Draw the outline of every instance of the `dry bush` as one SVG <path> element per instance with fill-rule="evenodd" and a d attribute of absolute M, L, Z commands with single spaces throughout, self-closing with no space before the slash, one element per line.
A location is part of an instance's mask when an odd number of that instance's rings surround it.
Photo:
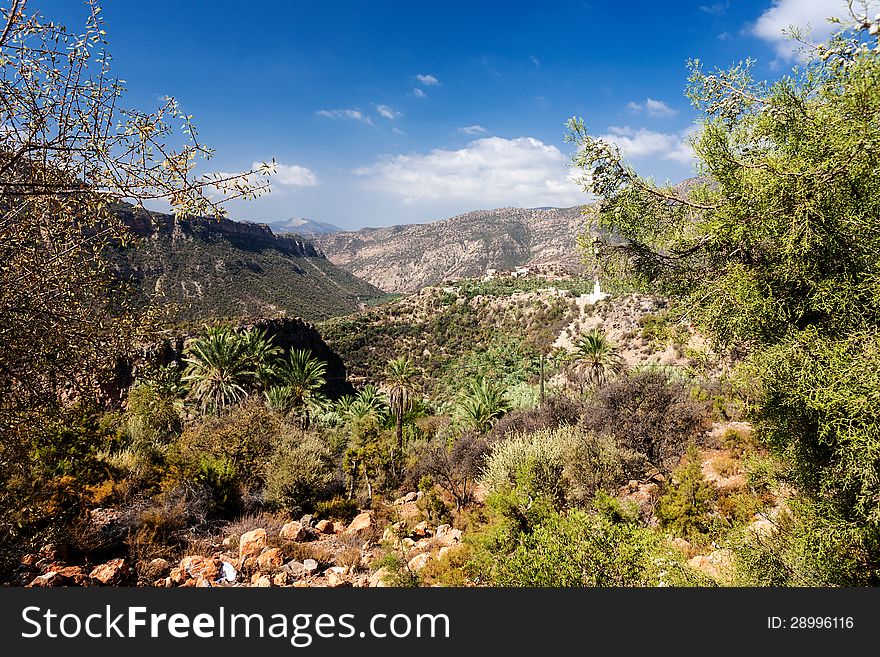
<path fill-rule="evenodd" d="M 664 471 L 670 471 L 679 461 L 690 443 L 697 439 L 709 426 L 709 405 L 693 398 L 688 387 L 683 382 L 671 380 L 661 373 L 647 371 L 635 373 L 615 380 L 597 390 L 590 402 L 580 425 L 586 430 L 614 438 L 620 447 L 644 454 L 652 464 Z"/>
<path fill-rule="evenodd" d="M 488 440 L 492 442 L 509 434 L 517 433 L 526 434 L 546 429 L 554 429 L 567 424 L 573 425 L 578 423 L 584 411 L 583 403 L 566 396 L 554 396 L 546 399 L 543 405 L 533 409 L 514 411 L 498 420 L 488 435 Z"/>

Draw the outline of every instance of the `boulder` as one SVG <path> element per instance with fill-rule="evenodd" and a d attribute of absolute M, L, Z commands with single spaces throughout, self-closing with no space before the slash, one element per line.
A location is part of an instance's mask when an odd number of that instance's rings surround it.
<path fill-rule="evenodd" d="M 300 520 L 300 522 L 304 528 L 314 528 L 314 517 L 310 514 L 306 514 Z"/>
<path fill-rule="evenodd" d="M 334 534 L 334 526 L 332 521 L 324 519 L 317 522 L 315 528 L 319 533 L 326 534 Z"/>
<path fill-rule="evenodd" d="M 389 572 L 385 567 L 382 567 L 377 570 L 369 577 L 368 582 L 369 587 L 386 587 L 387 585 L 384 580 L 388 576 Z"/>
<path fill-rule="evenodd" d="M 160 579 L 168 576 L 170 569 L 170 565 L 168 561 L 162 558 L 153 559 L 143 566 L 142 571 L 143 575 L 148 579 Z"/>
<path fill-rule="evenodd" d="M 242 535 L 239 540 L 239 558 L 243 560 L 249 557 L 257 557 L 267 546 L 267 534 L 265 529 L 259 528 L 246 533 Z"/>
<path fill-rule="evenodd" d="M 95 567 L 88 576 L 93 580 L 103 585 L 119 585 L 129 578 L 131 571 L 123 559 L 117 558 Z"/>
<path fill-rule="evenodd" d="M 324 572 L 327 579 L 327 587 L 334 588 L 351 586 L 351 583 L 345 579 L 348 569 L 343 567 L 331 567 Z"/>
<path fill-rule="evenodd" d="M 300 542 L 308 540 L 309 534 L 305 527 L 299 521 L 294 521 L 285 524 L 279 533 L 279 536 L 283 539 L 291 541 Z"/>
<path fill-rule="evenodd" d="M 288 574 L 284 570 L 273 575 L 272 580 L 272 584 L 279 587 L 286 586 L 288 582 Z"/>
<path fill-rule="evenodd" d="M 306 568 L 303 563 L 295 560 L 292 560 L 283 565 L 283 570 L 293 578 L 301 577 L 307 574 Z"/>
<path fill-rule="evenodd" d="M 273 572 L 281 568 L 284 564 L 284 558 L 281 549 L 277 548 L 268 548 L 261 553 L 257 558 L 257 565 L 260 570 L 269 572 Z"/>
<path fill-rule="evenodd" d="M 172 569 L 169 574 L 169 578 L 172 584 L 179 586 L 183 585 L 189 577 L 189 576 L 185 569 L 179 566 Z"/>
<path fill-rule="evenodd" d="M 447 524 L 441 524 L 436 528 L 435 535 L 437 538 L 441 538 L 445 534 L 452 529 L 451 525 Z"/>
<path fill-rule="evenodd" d="M 429 536 L 431 532 L 428 526 L 427 521 L 422 521 L 413 527 L 411 531 L 411 535 L 416 538 L 423 538 Z"/>
<path fill-rule="evenodd" d="M 717 580 L 725 581 L 730 578 L 733 565 L 733 554 L 731 550 L 727 549 L 718 549 L 706 555 L 698 555 L 688 560 L 688 565 Z"/>
<path fill-rule="evenodd" d="M 304 570 L 306 574 L 313 574 L 318 570 L 319 566 L 318 562 L 314 559 L 309 558 L 304 560 L 302 565 Z"/>
<path fill-rule="evenodd" d="M 352 520 L 345 532 L 350 535 L 356 535 L 367 534 L 375 528 L 373 513 L 369 510 L 358 515 Z"/>
<path fill-rule="evenodd" d="M 188 576 L 194 579 L 205 579 L 213 581 L 219 577 L 220 571 L 219 565 L 212 559 L 196 555 L 194 556 L 187 556 L 182 559 L 179 566 L 186 572 Z"/>
<path fill-rule="evenodd" d="M 221 579 L 222 579 L 228 582 L 232 582 L 236 581 L 238 573 L 235 568 L 231 563 L 227 561 L 223 561 L 220 569 Z"/>
<path fill-rule="evenodd" d="M 455 528 L 451 528 L 438 535 L 433 539 L 434 543 L 443 546 L 450 546 L 455 545 L 461 542 L 462 532 L 460 529 Z"/>
<path fill-rule="evenodd" d="M 408 568 L 412 571 L 416 572 L 420 570 L 425 567 L 430 559 L 431 559 L 431 555 L 428 553 L 423 553 L 415 556 L 408 562 Z"/>
<path fill-rule="evenodd" d="M 68 586 L 68 580 L 56 571 L 50 571 L 33 579 L 27 586 L 31 588 L 44 588 Z"/>
<path fill-rule="evenodd" d="M 265 575 L 259 573 L 255 573 L 251 579 L 251 585 L 254 587 L 271 587 L 272 583 L 269 577 Z"/>
<path fill-rule="evenodd" d="M 340 521 L 335 521 L 333 524 L 333 534 L 340 534 L 345 532 L 346 526 L 344 522 Z"/>

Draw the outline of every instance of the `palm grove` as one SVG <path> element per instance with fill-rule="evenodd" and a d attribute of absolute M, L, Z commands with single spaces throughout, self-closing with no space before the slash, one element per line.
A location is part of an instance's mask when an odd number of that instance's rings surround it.
<path fill-rule="evenodd" d="M 770 85 L 752 80 L 748 63 L 708 74 L 694 61 L 688 94 L 703 117 L 694 145 L 702 178 L 688 188 L 659 187 L 635 174 L 612 146 L 592 137 L 580 119 L 568 124 L 587 191 L 600 199 L 593 221 L 615 239 L 583 243 L 584 254 L 618 287 L 667 296 L 673 316 L 691 321 L 736 368 L 720 383 L 677 368 L 626 368 L 618 348 L 598 329 L 576 337 L 573 351 L 550 358 L 546 375 L 520 362 L 505 366 L 541 395 L 517 396 L 495 376 L 462 377 L 451 391 L 418 366 L 425 354 L 394 353 L 351 394 L 335 395 L 327 385 L 327 366 L 306 348 L 281 349 L 259 326 L 208 325 L 187 341 L 183 361 L 162 366 L 142 357 L 123 401 L 108 398 L 103 382 L 123 358 L 135 358 L 164 332 L 160 307 L 136 305 L 109 264 L 108 250 L 131 239 L 112 211 L 115 201 L 169 198 L 179 215 L 215 215 L 222 210 L 205 193 L 208 184 L 234 199 L 264 192 L 263 170 L 224 178 L 195 176 L 195 161 L 211 155 L 174 101 L 151 113 L 122 110 L 122 84 L 110 75 L 99 8 L 93 4 L 85 35 L 75 35 L 12 2 L 1 39 L 3 129 L 0 153 L 0 315 L 2 399 L 0 403 L 0 549 L 3 572 L 13 573 L 21 556 L 51 541 L 86 562 L 121 553 L 137 567 L 157 556 L 180 556 L 221 534 L 241 517 L 266 521 L 309 513 L 340 520 L 370 507 L 398 528 L 391 499 L 419 489 L 419 518 L 464 529 L 465 542 L 415 574 L 399 541 L 380 540 L 391 583 L 514 585 L 874 585 L 878 578 L 880 499 L 878 444 L 880 249 L 877 218 L 880 55 L 877 21 L 858 15 L 795 72 Z M 732 492 L 708 484 L 697 452 L 711 422 L 725 420 L 729 406 L 743 409 L 756 434 L 730 429 L 720 439 L 746 473 L 747 485 Z M 686 565 L 687 558 L 719 544 L 732 556 L 732 574 L 719 580 Z M 649 513 L 619 496 L 622 487 L 648 481 L 660 492 Z M 118 529 L 110 534 L 94 529 L 91 509 L 120 509 Z M 775 507 L 771 531 L 752 532 L 753 517 Z"/>

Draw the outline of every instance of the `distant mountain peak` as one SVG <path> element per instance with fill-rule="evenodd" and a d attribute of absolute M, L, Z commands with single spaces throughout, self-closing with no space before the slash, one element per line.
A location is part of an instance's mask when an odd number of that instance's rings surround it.
<path fill-rule="evenodd" d="M 325 234 L 339 232 L 344 229 L 332 224 L 302 217 L 295 217 L 284 220 L 279 220 L 267 222 L 276 233 L 292 232 L 304 235 Z"/>

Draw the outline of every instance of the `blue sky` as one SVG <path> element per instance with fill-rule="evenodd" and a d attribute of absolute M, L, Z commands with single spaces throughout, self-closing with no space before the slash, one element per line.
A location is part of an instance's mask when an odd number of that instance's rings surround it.
<path fill-rule="evenodd" d="M 281 164 L 271 194 L 254 202 L 230 204 L 232 218 L 269 222 L 302 215 L 348 228 L 428 221 L 479 208 L 578 204 L 586 199 L 568 177 L 569 146 L 563 142 L 565 120 L 574 115 L 584 117 L 590 130 L 622 145 L 640 173 L 678 182 L 693 171 L 685 138 L 697 117 L 684 96 L 688 58 L 700 58 L 708 67 L 725 67 L 749 56 L 758 60 L 757 75 L 769 79 L 792 65 L 792 53 L 779 34 L 790 23 L 812 23 L 818 36 L 828 33 L 823 17 L 844 12 L 843 0 L 764 0 L 673 2 L 349 2 L 249 1 L 104 0 L 104 16 L 116 74 L 128 82 L 128 105 L 148 109 L 166 94 L 177 98 L 186 112 L 193 114 L 203 140 L 218 152 L 203 170 L 236 171 L 273 157 Z M 73 27 L 80 25 L 84 11 L 72 0 L 31 0 L 30 6 Z"/>

